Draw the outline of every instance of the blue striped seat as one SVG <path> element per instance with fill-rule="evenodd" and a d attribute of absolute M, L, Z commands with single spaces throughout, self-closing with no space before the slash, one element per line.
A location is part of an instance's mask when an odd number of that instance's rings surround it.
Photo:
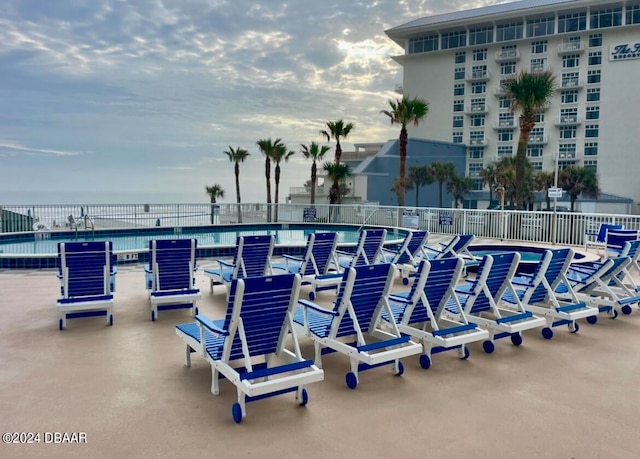
<path fill-rule="evenodd" d="M 115 270 L 112 266 L 114 259 L 111 241 L 101 241 L 99 242 L 74 242 L 58 244 L 58 276 L 61 281 L 61 297 L 57 302 L 59 317 L 58 325 L 60 330 L 65 328 L 67 319 L 96 316 L 106 316 L 108 324 L 113 325 L 113 317 L 112 308 L 113 304 L 112 281 Z"/>
<path fill-rule="evenodd" d="M 238 401 L 232 408 L 233 419 L 239 423 L 246 414 L 245 403 L 289 392 L 296 392 L 299 403 L 305 405 L 309 396 L 302 385 L 323 380 L 323 371 L 310 361 L 303 359 L 296 336 L 293 337 L 293 350 L 286 349 L 287 337 L 293 326 L 293 314 L 297 303 L 301 279 L 298 274 L 286 274 L 275 276 L 256 276 L 233 280 L 230 288 L 227 311 L 224 319 L 215 321 L 200 315 L 196 316 L 196 323 L 177 325 L 176 332 L 187 344 L 187 366 L 191 366 L 190 353 L 196 350 L 212 364 L 212 391 L 216 396 L 219 392 L 218 379 L 225 377 L 238 386 Z M 273 355 L 287 362 L 274 365 Z"/>
<path fill-rule="evenodd" d="M 385 263 L 393 263 L 399 268 L 401 276 L 403 280 L 403 284 L 408 285 L 408 276 L 416 272 L 418 264 L 420 260 L 427 257 L 424 251 L 424 246 L 426 246 L 429 234 L 429 231 L 415 231 L 408 232 L 401 246 L 396 250 L 390 250 L 383 248 L 383 257 Z"/>
<path fill-rule="evenodd" d="M 341 251 L 336 251 L 339 256 L 338 263 L 339 269 L 343 270 L 350 267 L 370 265 L 377 263 L 383 259 L 382 250 L 387 233 L 386 229 L 364 229 L 360 231 L 355 253 L 349 253 Z"/>
<path fill-rule="evenodd" d="M 315 361 L 318 366 L 322 366 L 321 357 L 323 351 L 335 351 L 347 354 L 351 362 L 351 370 L 346 377 L 347 387 L 354 389 L 358 383 L 358 372 L 379 366 L 392 364 L 396 374 L 402 374 L 403 368 L 399 359 L 406 356 L 419 353 L 421 348 L 418 344 L 411 342 L 408 336 L 402 336 L 392 320 L 392 331 L 382 330 L 378 325 L 383 312 L 389 316 L 391 312 L 388 301 L 390 288 L 394 277 L 395 264 L 374 264 L 347 268 L 344 272 L 338 295 L 332 309 L 328 310 L 308 301 L 299 301 L 300 305 L 294 319 L 295 331 L 314 340 L 315 354 Z"/>
<path fill-rule="evenodd" d="M 189 308 L 195 316 L 198 312 L 196 303 L 200 296 L 200 292 L 195 286 L 193 274 L 196 264 L 196 257 L 197 239 L 162 239 L 160 240 L 151 240 L 149 244 L 150 250 L 149 275 L 151 279 L 151 287 L 149 294 L 151 309 L 151 320 L 155 321 L 160 310 Z"/>

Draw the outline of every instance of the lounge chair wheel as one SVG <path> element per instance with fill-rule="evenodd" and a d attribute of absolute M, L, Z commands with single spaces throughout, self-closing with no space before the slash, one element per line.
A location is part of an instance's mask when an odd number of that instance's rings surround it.
<path fill-rule="evenodd" d="M 430 356 L 428 355 L 422 354 L 419 359 L 419 363 L 422 368 L 426 370 L 429 369 L 432 363 Z"/>
<path fill-rule="evenodd" d="M 569 331 L 572 333 L 576 333 L 579 331 L 579 327 L 580 328 L 578 323 L 574 321 L 573 323 L 568 324 Z"/>
<path fill-rule="evenodd" d="M 306 388 L 302 388 L 300 397 L 298 400 L 300 406 L 306 406 L 308 403 L 309 399 L 308 390 L 307 392 Z"/>
<path fill-rule="evenodd" d="M 352 372 L 348 372 L 346 375 L 345 380 L 347 387 L 352 390 L 356 388 L 358 384 L 357 376 Z"/>
<path fill-rule="evenodd" d="M 489 340 L 487 340 L 483 342 L 482 346 L 484 351 L 488 354 L 490 354 L 494 352 L 495 348 L 495 346 L 493 342 Z"/>
<path fill-rule="evenodd" d="M 618 316 L 618 312 L 615 308 L 611 308 L 608 315 L 609 315 L 609 318 L 614 319 L 616 319 Z"/>
<path fill-rule="evenodd" d="M 587 323 L 592 324 L 592 325 L 597 323 L 598 319 L 597 316 L 593 315 L 595 316 L 590 316 L 586 318 Z"/>
<path fill-rule="evenodd" d="M 396 376 L 402 376 L 405 370 L 403 363 L 400 360 L 398 363 L 398 371 L 396 374 Z"/>
<path fill-rule="evenodd" d="M 406 278 L 402 278 L 402 284 L 406 286 L 407 285 L 409 284 L 409 280 L 408 277 Z"/>
<path fill-rule="evenodd" d="M 628 315 L 631 314 L 632 310 L 631 306 L 627 305 L 623 305 L 625 306 L 622 306 L 621 311 L 624 315 Z"/>
<path fill-rule="evenodd" d="M 237 402 L 233 404 L 232 409 L 232 416 L 235 423 L 241 423 L 242 419 L 242 409 L 239 403 L 238 404 Z"/>
<path fill-rule="evenodd" d="M 314 301 L 316 297 L 316 296 L 315 292 L 311 291 L 308 296 L 309 298 L 309 300 Z"/>
<path fill-rule="evenodd" d="M 553 334 L 554 334 L 552 329 L 548 327 L 546 327 L 542 329 L 541 332 L 542 337 L 548 340 L 553 338 Z"/>
<path fill-rule="evenodd" d="M 199 313 L 199 308 L 197 307 L 195 307 L 194 311 L 194 315 L 198 315 Z"/>
<path fill-rule="evenodd" d="M 63 319 L 59 319 L 59 330 L 64 330 Z"/>
<path fill-rule="evenodd" d="M 112 326 L 113 326 L 114 320 L 114 319 L 113 315 L 110 315 L 109 318 L 109 325 Z"/>
<path fill-rule="evenodd" d="M 521 334 L 519 333 L 516 333 L 512 334 L 510 338 L 511 338 L 512 344 L 516 346 L 520 346 L 522 344 L 523 340 L 523 338 Z"/>
<path fill-rule="evenodd" d="M 468 347 L 463 345 L 464 351 L 460 350 L 459 355 L 460 353 L 460 358 L 464 360 L 468 359 L 470 356 L 470 351 Z"/>
<path fill-rule="evenodd" d="M 155 311 L 151 311 L 151 320 L 154 321 L 156 320 L 155 313 Z"/>

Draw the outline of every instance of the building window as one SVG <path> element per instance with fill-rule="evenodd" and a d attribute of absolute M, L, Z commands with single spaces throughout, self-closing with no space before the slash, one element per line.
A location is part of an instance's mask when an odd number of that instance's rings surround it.
<path fill-rule="evenodd" d="M 438 50 L 438 45 L 439 37 L 436 33 L 435 35 L 431 35 L 418 37 L 409 39 L 409 54 L 412 54 L 425 52 Z"/>
<path fill-rule="evenodd" d="M 593 102 L 600 101 L 600 88 L 588 88 L 587 91 L 587 102 Z"/>
<path fill-rule="evenodd" d="M 486 83 L 484 82 L 475 82 L 477 83 L 472 83 L 471 87 L 472 91 L 472 94 L 485 94 L 486 92 Z"/>
<path fill-rule="evenodd" d="M 469 177 L 478 177 L 483 167 L 483 163 L 470 163 L 469 166 Z"/>
<path fill-rule="evenodd" d="M 529 141 L 532 142 L 539 142 L 537 143 L 543 142 L 544 138 L 544 127 L 534 127 L 531 131 L 529 137 Z"/>
<path fill-rule="evenodd" d="M 499 113 L 498 120 L 498 125 L 501 126 L 513 126 L 515 121 L 514 122 L 514 118 L 513 114 L 509 113 Z"/>
<path fill-rule="evenodd" d="M 508 75 L 512 75 L 516 73 L 516 62 L 505 62 L 500 64 L 501 68 L 501 75 L 505 76 Z"/>
<path fill-rule="evenodd" d="M 528 37 L 534 37 L 541 36 L 550 35 L 554 34 L 554 29 L 555 19 L 552 15 L 548 17 L 527 20 L 526 33 Z"/>
<path fill-rule="evenodd" d="M 469 153 L 469 158 L 472 159 L 482 159 L 484 156 L 484 148 L 482 147 L 471 147 L 468 149 Z"/>
<path fill-rule="evenodd" d="M 602 52 L 598 51 L 594 52 L 589 52 L 589 54 L 588 65 L 592 66 L 595 65 L 601 65 L 602 63 Z"/>
<path fill-rule="evenodd" d="M 454 70 L 454 79 L 457 80 L 464 80 L 465 78 L 465 68 L 463 67 L 456 67 Z"/>
<path fill-rule="evenodd" d="M 460 112 L 464 111 L 464 100 L 454 100 L 453 103 L 453 111 L 456 112 Z"/>
<path fill-rule="evenodd" d="M 620 26 L 622 23 L 622 7 L 616 8 L 607 8 L 590 12 L 590 29 L 606 28 L 616 26 Z"/>
<path fill-rule="evenodd" d="M 531 61 L 531 72 L 537 72 L 544 71 L 546 70 L 546 66 L 547 60 L 546 58 L 532 58 Z"/>
<path fill-rule="evenodd" d="M 588 138 L 595 138 L 599 136 L 599 127 L 596 123 L 592 125 L 586 125 L 585 128 L 585 137 Z"/>
<path fill-rule="evenodd" d="M 586 12 L 582 12 L 580 13 L 576 13 L 560 15 L 558 17 L 558 33 L 562 33 L 573 32 L 579 31 L 586 30 Z"/>
<path fill-rule="evenodd" d="M 575 139 L 576 137 L 576 127 L 574 126 L 566 126 L 560 128 L 560 138 L 563 139 Z"/>
<path fill-rule="evenodd" d="M 640 23 L 640 5 L 627 5 L 626 10 L 626 23 L 627 25 L 636 24 Z"/>
<path fill-rule="evenodd" d="M 599 70 L 589 70 L 587 74 L 587 83 L 590 84 L 596 84 L 601 82 L 601 71 Z"/>
<path fill-rule="evenodd" d="M 584 168 L 587 169 L 592 169 L 595 171 L 597 171 L 597 160 L 585 160 L 584 163 Z"/>
<path fill-rule="evenodd" d="M 562 74 L 561 85 L 562 88 L 568 88 L 575 87 L 579 86 L 579 73 L 577 72 L 567 72 L 569 73 L 564 73 Z"/>
<path fill-rule="evenodd" d="M 463 128 L 464 126 L 464 118 L 465 117 L 457 115 L 459 116 L 453 116 L 452 123 L 452 127 L 455 128 Z"/>
<path fill-rule="evenodd" d="M 441 49 L 447 49 L 458 48 L 466 46 L 466 30 L 462 30 L 460 31 L 455 31 L 442 34 L 441 39 Z"/>
<path fill-rule="evenodd" d="M 457 83 L 459 84 L 454 84 L 454 96 L 464 96 L 465 92 L 465 84 L 463 83 Z"/>
<path fill-rule="evenodd" d="M 504 109 L 510 109 L 511 105 L 511 99 L 510 99 L 506 97 L 501 97 L 499 101 L 499 108 Z"/>
<path fill-rule="evenodd" d="M 480 111 L 480 112 L 485 110 L 485 98 L 473 98 L 475 99 L 471 99 L 471 110 L 476 112 Z"/>
<path fill-rule="evenodd" d="M 569 91 L 563 91 L 561 94 L 561 102 L 562 104 L 566 104 L 577 103 L 578 99 L 578 91 L 576 90 L 573 90 Z"/>
<path fill-rule="evenodd" d="M 563 68 L 574 68 L 579 66 L 579 55 L 575 54 L 577 55 L 569 55 L 563 56 Z"/>
<path fill-rule="evenodd" d="M 534 117 L 535 123 L 539 124 L 540 123 L 544 123 L 544 112 L 538 112 L 534 114 Z M 539 128 L 534 128 L 537 129 Z"/>
<path fill-rule="evenodd" d="M 575 158 L 576 150 L 576 144 L 574 143 L 560 143 L 559 146 L 558 150 L 560 154 L 560 158 Z"/>
<path fill-rule="evenodd" d="M 577 113 L 578 109 L 576 108 L 562 108 L 560 111 L 560 119 L 561 123 L 564 123 L 577 122 Z"/>
<path fill-rule="evenodd" d="M 470 125 L 473 127 L 484 127 L 485 123 L 485 116 L 483 115 L 472 115 L 470 118 Z"/>
<path fill-rule="evenodd" d="M 477 49 L 473 50 L 473 61 L 486 61 L 487 59 L 487 48 L 479 48 L 481 49 Z"/>
<path fill-rule="evenodd" d="M 470 134 L 470 139 L 472 144 L 482 144 L 484 141 L 484 131 L 471 131 Z"/>
<path fill-rule="evenodd" d="M 463 133 L 461 132 L 457 132 L 457 131 L 452 133 L 452 142 L 458 144 L 464 143 L 463 142 Z"/>
<path fill-rule="evenodd" d="M 513 131 L 509 129 L 508 130 L 502 129 L 498 131 L 498 141 L 501 142 L 509 142 L 513 141 Z"/>
<path fill-rule="evenodd" d="M 489 26 L 487 27 L 482 27 L 470 29 L 469 34 L 469 44 L 470 46 L 486 44 L 493 42 L 493 26 Z"/>
<path fill-rule="evenodd" d="M 514 22 L 516 23 L 505 24 L 501 24 L 496 26 L 496 41 L 499 42 L 514 40 L 523 38 L 523 22 Z"/>
<path fill-rule="evenodd" d="M 531 49 L 532 54 L 542 54 L 547 53 L 547 44 L 548 46 L 547 40 L 542 40 L 540 41 L 536 41 L 532 42 L 532 51 Z"/>
<path fill-rule="evenodd" d="M 500 157 L 506 156 L 508 157 L 513 155 L 513 146 L 511 145 L 501 145 L 497 147 L 497 155 Z"/>
<path fill-rule="evenodd" d="M 455 62 L 456 64 L 465 63 L 466 61 L 466 52 L 464 51 L 460 51 L 455 53 Z"/>
<path fill-rule="evenodd" d="M 527 148 L 527 156 L 530 157 L 541 157 L 543 154 L 543 147 L 540 145 L 528 145 Z"/>
<path fill-rule="evenodd" d="M 589 106 L 587 107 L 586 108 L 586 119 L 589 120 L 598 120 L 599 118 L 599 106 Z"/>
<path fill-rule="evenodd" d="M 540 161 L 534 161 L 530 162 L 531 165 L 533 170 L 536 171 L 542 171 L 543 169 L 543 163 Z"/>
<path fill-rule="evenodd" d="M 584 152 L 585 156 L 594 156 L 598 154 L 598 143 L 596 142 L 586 142 L 584 148 Z"/>
<path fill-rule="evenodd" d="M 599 33 L 597 34 L 593 34 L 589 35 L 589 47 L 601 47 L 602 45 L 602 35 L 603 34 Z"/>

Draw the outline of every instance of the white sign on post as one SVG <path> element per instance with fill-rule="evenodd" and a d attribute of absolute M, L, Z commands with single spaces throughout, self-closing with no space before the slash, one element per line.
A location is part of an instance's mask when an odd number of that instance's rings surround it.
<path fill-rule="evenodd" d="M 552 187 L 548 189 L 548 197 L 551 198 L 561 198 L 564 190 L 561 188 Z"/>

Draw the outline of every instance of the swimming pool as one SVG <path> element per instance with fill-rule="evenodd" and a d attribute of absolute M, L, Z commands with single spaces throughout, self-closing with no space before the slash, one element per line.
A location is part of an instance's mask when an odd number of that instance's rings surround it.
<path fill-rule="evenodd" d="M 476 257 L 482 257 L 486 255 L 507 252 L 518 252 L 521 257 L 519 265 L 519 271 L 531 273 L 534 272 L 537 265 L 541 260 L 544 250 L 551 249 L 551 247 L 543 247 L 527 245 L 504 245 L 500 244 L 492 245 L 473 245 L 469 247 L 469 252 Z M 573 263 L 580 263 L 596 261 L 597 257 L 593 257 L 586 253 L 575 251 L 574 256 Z"/>
<path fill-rule="evenodd" d="M 289 254 L 302 254 L 308 235 L 314 232 L 336 232 L 338 236 L 338 245 L 344 248 L 356 245 L 361 227 L 352 225 L 292 224 L 279 224 L 204 226 L 176 228 L 153 228 L 110 230 L 88 230 L 23 233 L 0 236 L 0 268 L 51 268 L 56 266 L 57 244 L 61 242 L 108 240 L 113 242 L 113 249 L 118 258 L 119 263 L 147 261 L 149 241 L 153 239 L 194 238 L 198 240 L 198 257 L 228 257 L 233 255 L 237 236 L 274 235 L 276 240 L 274 255 Z M 405 237 L 406 230 L 388 228 L 385 245 L 397 244 Z"/>

